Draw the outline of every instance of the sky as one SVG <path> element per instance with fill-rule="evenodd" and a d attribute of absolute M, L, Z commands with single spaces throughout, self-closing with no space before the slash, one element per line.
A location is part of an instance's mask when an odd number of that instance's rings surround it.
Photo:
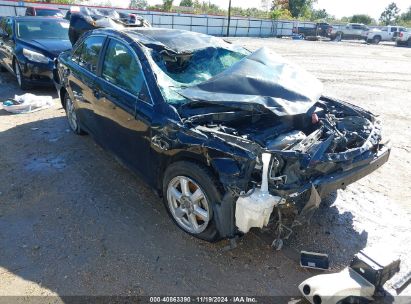
<path fill-rule="evenodd" d="M 391 2 L 395 2 L 402 12 L 406 11 L 411 5 L 411 0 L 318 0 L 314 8 L 321 9 L 326 9 L 328 13 L 339 18 L 346 16 L 351 16 L 354 14 L 367 14 L 376 19 L 378 19 L 383 11 Z M 261 0 L 232 0 L 232 6 L 237 6 L 245 8 L 256 7 L 261 9 Z M 204 0 L 218 5 L 221 7 L 228 7 L 229 0 Z M 129 4 L 129 0 L 112 0 L 113 4 L 125 7 Z M 149 5 L 161 4 L 163 0 L 148 0 Z M 179 4 L 180 0 L 174 0 L 175 4 Z"/>

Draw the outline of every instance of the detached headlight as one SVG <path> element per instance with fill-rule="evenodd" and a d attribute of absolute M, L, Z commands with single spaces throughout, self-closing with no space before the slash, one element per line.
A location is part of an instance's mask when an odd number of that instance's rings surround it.
<path fill-rule="evenodd" d="M 23 55 L 29 60 L 34 62 L 45 63 L 49 63 L 49 58 L 40 53 L 27 49 L 24 48 L 23 51 Z"/>

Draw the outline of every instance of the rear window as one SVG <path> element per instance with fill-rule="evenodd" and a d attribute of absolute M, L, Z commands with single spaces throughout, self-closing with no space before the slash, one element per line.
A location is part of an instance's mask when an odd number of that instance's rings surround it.
<path fill-rule="evenodd" d="M 39 16 L 48 16 L 59 17 L 63 17 L 63 15 L 60 10 L 44 9 L 37 9 L 36 11 L 36 15 Z"/>

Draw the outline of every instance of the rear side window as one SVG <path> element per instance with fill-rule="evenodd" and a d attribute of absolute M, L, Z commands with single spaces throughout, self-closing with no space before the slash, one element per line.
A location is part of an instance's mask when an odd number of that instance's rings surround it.
<path fill-rule="evenodd" d="M 111 40 L 107 49 L 104 60 L 102 72 L 102 78 L 136 96 L 140 99 L 146 102 L 150 102 L 148 96 L 143 73 L 138 62 L 136 57 L 132 51 L 122 43 L 115 40 Z"/>
<path fill-rule="evenodd" d="M 5 27 L 4 29 L 5 33 L 6 33 L 10 36 L 12 36 L 13 33 L 12 28 L 12 23 L 13 25 L 12 19 L 8 18 L 10 19 L 6 19 L 5 23 Z"/>
<path fill-rule="evenodd" d="M 97 72 L 97 68 L 99 56 L 101 50 L 105 39 L 105 37 L 101 36 L 93 36 L 86 38 L 84 42 L 77 48 L 74 54 L 74 60 L 81 66 L 86 69 L 95 74 Z"/>

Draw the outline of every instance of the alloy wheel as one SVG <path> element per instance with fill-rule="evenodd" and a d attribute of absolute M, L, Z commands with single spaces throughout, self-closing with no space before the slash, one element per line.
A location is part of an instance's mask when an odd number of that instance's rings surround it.
<path fill-rule="evenodd" d="M 78 128 L 78 124 L 77 117 L 75 111 L 74 105 L 70 97 L 68 95 L 65 100 L 66 102 L 66 111 L 69 124 L 71 129 L 75 132 L 77 132 Z"/>
<path fill-rule="evenodd" d="M 170 181 L 167 188 L 167 202 L 172 215 L 178 224 L 186 231 L 193 234 L 199 234 L 205 230 L 209 223 L 211 215 L 210 210 L 210 206 L 205 194 L 198 184 L 191 179 L 185 176 L 177 176 Z"/>

